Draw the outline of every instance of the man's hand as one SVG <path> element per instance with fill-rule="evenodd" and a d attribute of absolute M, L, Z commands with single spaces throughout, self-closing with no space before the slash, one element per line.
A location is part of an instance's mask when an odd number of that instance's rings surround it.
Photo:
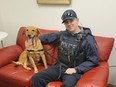
<path fill-rule="evenodd" d="M 72 74 L 78 72 L 74 69 L 76 68 L 69 68 L 64 72 L 67 74 Z"/>

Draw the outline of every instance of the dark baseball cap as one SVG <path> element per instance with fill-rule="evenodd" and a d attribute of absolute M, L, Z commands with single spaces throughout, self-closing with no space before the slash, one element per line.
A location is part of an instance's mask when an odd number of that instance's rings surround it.
<path fill-rule="evenodd" d="M 71 10 L 66 10 L 63 14 L 61 18 L 62 19 L 62 23 L 66 22 L 65 21 L 65 20 L 70 19 L 78 18 L 77 17 L 77 13 L 76 15 L 75 11 Z"/>

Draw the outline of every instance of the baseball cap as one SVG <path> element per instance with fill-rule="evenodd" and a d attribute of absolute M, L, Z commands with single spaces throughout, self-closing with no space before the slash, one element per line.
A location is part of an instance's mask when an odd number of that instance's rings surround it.
<path fill-rule="evenodd" d="M 65 20 L 70 19 L 72 19 L 77 18 L 77 14 L 74 12 L 76 11 L 74 11 L 70 9 L 71 10 L 66 10 L 63 14 L 61 18 L 62 19 L 62 23 L 66 22 L 65 21 Z"/>

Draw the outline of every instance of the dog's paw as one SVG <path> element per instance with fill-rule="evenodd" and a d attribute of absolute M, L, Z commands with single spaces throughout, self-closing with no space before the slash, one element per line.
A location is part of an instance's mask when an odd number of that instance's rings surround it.
<path fill-rule="evenodd" d="M 34 73 L 38 73 L 38 70 L 34 70 Z"/>
<path fill-rule="evenodd" d="M 31 70 L 31 68 L 29 67 L 24 68 L 27 70 Z"/>
<path fill-rule="evenodd" d="M 45 66 L 45 70 L 46 69 L 49 67 Z"/>

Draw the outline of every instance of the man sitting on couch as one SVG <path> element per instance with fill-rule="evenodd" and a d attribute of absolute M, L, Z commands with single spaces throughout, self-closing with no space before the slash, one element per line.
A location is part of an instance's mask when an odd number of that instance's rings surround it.
<path fill-rule="evenodd" d="M 83 26 L 78 26 L 79 22 L 79 17 L 78 19 L 76 12 L 72 10 L 66 10 L 61 17 L 66 28 L 66 29 L 67 30 L 56 33 L 52 33 L 46 34 L 40 37 L 40 39 L 43 44 L 55 44 L 59 45 L 58 52 L 58 59 L 52 66 L 47 69 L 37 73 L 32 76 L 32 87 L 46 87 L 47 84 L 52 81 L 60 80 L 63 82 L 61 86 L 62 87 L 75 87 L 75 86 L 77 82 L 81 77 L 81 75 L 94 67 L 98 65 L 98 54 L 96 46 L 96 42 L 89 28 L 81 27 Z"/>

